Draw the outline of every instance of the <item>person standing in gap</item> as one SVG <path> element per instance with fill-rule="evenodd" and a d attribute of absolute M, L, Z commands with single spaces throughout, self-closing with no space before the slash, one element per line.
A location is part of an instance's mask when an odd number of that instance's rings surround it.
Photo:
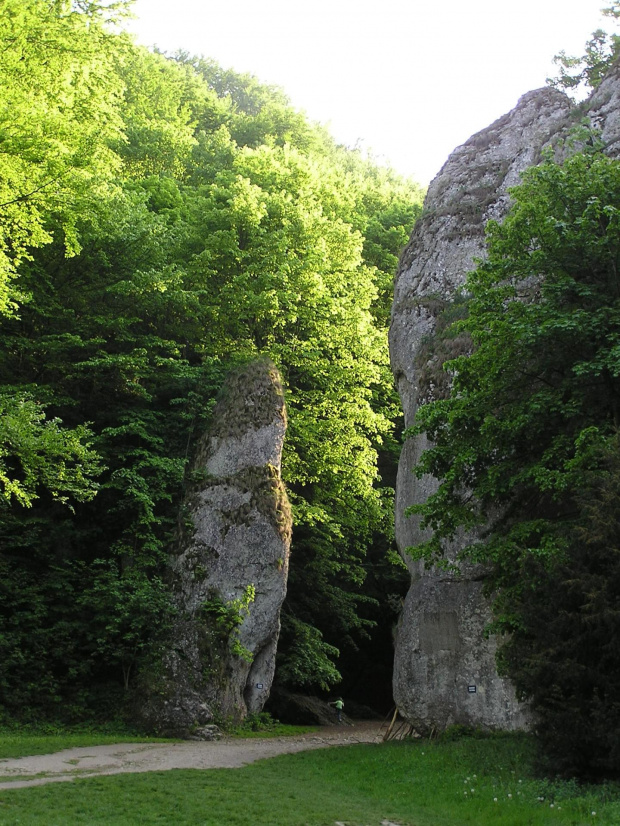
<path fill-rule="evenodd" d="M 337 714 L 338 724 L 342 723 L 342 712 L 344 705 L 343 701 L 340 696 L 336 701 L 331 702 L 330 704 L 335 706 Z"/>

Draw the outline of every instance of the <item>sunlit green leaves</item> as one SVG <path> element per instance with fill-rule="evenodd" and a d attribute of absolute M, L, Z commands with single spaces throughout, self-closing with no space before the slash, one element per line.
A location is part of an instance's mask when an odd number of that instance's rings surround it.
<path fill-rule="evenodd" d="M 5 52 L 4 110 L 18 109 L 3 156 L 0 119 L 0 157 L 15 204 L 5 204 L 6 257 L 22 300 L 18 313 L 0 320 L 0 384 L 31 391 L 51 412 L 49 438 L 73 437 L 99 455 L 98 495 L 89 502 L 97 459 L 66 440 L 67 464 L 85 477 L 68 490 L 51 486 L 50 468 L 22 440 L 7 446 L 5 479 L 17 486 L 30 466 L 29 488 L 12 490 L 34 504 L 27 512 L 14 506 L 6 520 L 6 546 L 14 550 L 13 580 L 17 583 L 29 543 L 37 546 L 40 586 L 31 593 L 41 612 L 37 627 L 58 621 L 73 629 L 51 665 L 55 675 L 40 692 L 42 705 L 69 692 L 72 678 L 117 681 L 122 669 L 123 685 L 153 639 L 146 625 L 166 613 L 161 577 L 171 548 L 193 452 L 206 427 L 223 375 L 236 362 L 265 353 L 276 361 L 286 381 L 289 425 L 283 472 L 293 500 L 297 525 L 289 594 L 299 625 L 291 624 L 289 673 L 306 685 L 327 685 L 340 677 L 331 660 L 341 642 L 351 650 L 369 629 L 370 599 L 363 594 L 368 552 L 379 533 L 389 534 L 390 497 L 378 474 L 378 451 L 392 442 L 397 406 L 387 359 L 386 330 L 392 269 L 422 200 L 418 187 L 344 149 L 290 106 L 283 93 L 205 61 L 179 55 L 174 61 L 131 44 L 113 25 L 124 3 L 7 1 L 0 34 L 13 24 L 23 35 L 23 63 Z M 57 611 L 49 601 L 64 587 L 80 592 L 79 612 L 91 601 L 99 613 L 95 619 Z M 5 655 L 15 663 L 24 636 L 10 632 Z M 75 516 L 58 516 L 54 498 L 74 499 Z M 33 440 L 46 422 L 33 415 L 21 421 Z M 31 673 L 16 666 L 8 683 Z M 82 670 L 76 665 L 83 651 L 90 652 Z M 51 564 L 59 555 L 67 562 L 61 569 Z"/>
<path fill-rule="evenodd" d="M 98 454 L 93 448 L 93 433 L 84 425 L 71 429 L 63 428 L 60 420 L 47 418 L 44 410 L 34 399 L 23 393 L 8 394 L 5 390 L 0 396 L 0 501 L 7 505 L 14 501 L 29 508 L 37 498 L 42 488 L 46 489 L 55 500 L 65 503 L 72 500 L 87 501 L 94 497 L 98 488 L 96 478 L 103 470 Z"/>
<path fill-rule="evenodd" d="M 122 124 L 119 106 L 123 87 L 116 68 L 125 47 L 122 37 L 110 33 L 100 19 L 104 7 L 94 3 L 83 3 L 81 10 L 72 11 L 66 4 L 52 4 L 39 0 L 3 0 L 0 7 L 0 311 L 7 312 L 13 305 L 8 283 L 20 261 L 31 249 L 51 241 L 51 219 L 57 222 L 57 231 L 62 232 L 67 253 L 74 254 L 79 248 L 75 227 L 79 212 L 88 211 L 88 204 L 100 186 L 111 178 L 118 166 L 117 159 L 109 147 L 109 140 L 120 135 Z"/>

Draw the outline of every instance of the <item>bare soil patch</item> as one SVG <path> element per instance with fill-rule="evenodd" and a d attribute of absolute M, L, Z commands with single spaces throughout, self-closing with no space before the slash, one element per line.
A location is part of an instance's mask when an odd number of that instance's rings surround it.
<path fill-rule="evenodd" d="M 109 774 L 187 769 L 236 768 L 269 757 L 312 749 L 355 744 L 379 742 L 382 736 L 381 723 L 373 721 L 361 721 L 349 726 L 326 726 L 313 733 L 288 737 L 235 739 L 229 738 L 211 742 L 182 741 L 174 743 L 117 744 L 69 749 L 52 754 L 0 760 L 0 789 L 17 788 L 53 782 L 70 781 L 78 777 L 90 777 Z"/>

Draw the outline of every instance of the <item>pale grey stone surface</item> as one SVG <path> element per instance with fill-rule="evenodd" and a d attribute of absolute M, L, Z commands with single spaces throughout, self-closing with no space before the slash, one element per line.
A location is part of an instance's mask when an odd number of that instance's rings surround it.
<path fill-rule="evenodd" d="M 274 674 L 280 610 L 286 591 L 291 533 L 290 509 L 280 474 L 281 457 L 286 425 L 283 391 L 278 372 L 271 362 L 259 359 L 227 379 L 214 414 L 212 426 L 199 451 L 194 474 L 202 478 L 186 502 L 186 518 L 189 523 L 180 540 L 178 552 L 172 561 L 173 589 L 179 614 L 161 674 L 151 680 L 148 704 L 144 715 L 155 728 L 177 734 L 189 734 L 214 719 L 239 718 L 262 709 L 268 697 Z M 247 612 L 238 612 L 241 622 L 235 629 L 218 620 L 217 607 L 231 609 L 242 600 L 250 585 L 256 592 Z"/>
<path fill-rule="evenodd" d="M 585 115 L 600 132 L 609 155 L 620 156 L 620 69 L 617 65 L 580 110 L 564 94 L 548 88 L 526 93 L 513 110 L 455 150 L 429 188 L 422 215 L 403 254 L 396 279 L 390 336 L 391 361 L 404 411 L 406 426 L 412 425 L 418 406 L 441 392 L 425 375 L 425 347 L 434 331 L 437 315 L 464 281 L 475 260 L 484 256 L 484 226 L 489 219 L 502 220 L 509 206 L 509 188 L 517 184 L 522 171 L 541 160 L 544 147 L 553 146 L 559 159 L 577 147 L 565 139 Z M 424 437 L 407 439 L 401 455 L 396 490 L 396 541 L 412 575 L 412 586 L 406 600 L 397 636 L 393 693 L 398 709 L 420 729 L 442 728 L 454 723 L 492 728 L 514 729 L 528 726 L 528 713 L 516 701 L 511 685 L 497 677 L 495 666 L 495 639 L 485 639 L 484 629 L 490 618 L 490 608 L 482 593 L 483 570 L 464 566 L 460 578 L 429 570 L 407 557 L 406 548 L 425 539 L 416 519 L 405 515 L 406 507 L 426 500 L 438 483 L 431 477 L 416 479 L 412 470 L 426 445 Z M 447 552 L 452 559 L 468 539 L 462 535 Z"/>
<path fill-rule="evenodd" d="M 611 157 L 616 158 L 620 156 L 620 63 L 617 62 L 598 87 L 592 94 L 584 106 L 584 114 L 589 122 L 600 131 L 605 153 Z"/>
<path fill-rule="evenodd" d="M 407 597 L 400 622 L 398 655 L 395 659 L 394 683 L 398 708 L 420 733 L 430 733 L 431 729 L 441 730 L 455 724 L 492 729 L 518 729 L 528 726 L 528 714 L 517 702 L 511 684 L 497 676 L 495 665 L 496 641 L 484 639 L 484 628 L 489 619 L 487 603 L 482 593 L 483 584 L 481 580 L 444 578 L 434 575 L 415 578 Z"/>
<path fill-rule="evenodd" d="M 279 469 L 281 462 L 281 445 L 282 439 L 281 422 L 277 421 L 238 436 L 212 437 L 210 441 L 210 452 L 205 465 L 207 473 L 214 476 L 227 476 L 244 468 L 255 466 L 271 465 Z"/>

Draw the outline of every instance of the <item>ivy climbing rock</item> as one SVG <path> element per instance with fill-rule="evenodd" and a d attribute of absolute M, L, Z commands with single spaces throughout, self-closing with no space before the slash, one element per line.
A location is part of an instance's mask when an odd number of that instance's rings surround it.
<path fill-rule="evenodd" d="M 282 385 L 276 366 L 267 359 L 258 359 L 231 373 L 225 382 L 209 430 L 200 447 L 193 471 L 193 486 L 185 501 L 178 551 L 171 563 L 173 592 L 178 614 L 167 650 L 160 665 L 148 678 L 148 699 L 141 713 L 152 729 L 184 736 L 215 720 L 240 720 L 249 712 L 260 712 L 268 698 L 273 678 L 280 625 L 280 610 L 286 591 L 291 531 L 291 514 L 286 492 L 280 477 L 281 456 L 286 428 L 286 415 Z"/>

